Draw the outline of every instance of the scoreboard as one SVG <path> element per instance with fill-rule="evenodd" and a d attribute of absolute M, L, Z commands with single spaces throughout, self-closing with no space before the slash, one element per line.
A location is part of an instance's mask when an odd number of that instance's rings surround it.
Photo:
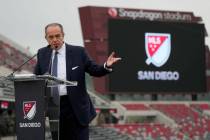
<path fill-rule="evenodd" d="M 115 71 L 109 77 L 109 91 L 118 92 L 166 92 L 203 92 L 206 90 L 205 59 L 204 27 L 204 24 L 190 23 L 167 22 L 149 21 L 127 20 L 111 19 L 109 22 L 109 52 L 116 51 L 119 56 L 122 57 L 122 61 L 114 68 Z"/>

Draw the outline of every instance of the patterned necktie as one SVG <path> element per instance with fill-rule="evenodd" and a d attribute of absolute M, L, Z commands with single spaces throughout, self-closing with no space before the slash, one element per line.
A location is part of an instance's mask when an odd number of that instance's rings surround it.
<path fill-rule="evenodd" d="M 52 76 L 53 76 L 57 77 L 57 73 L 58 61 L 58 52 L 56 51 L 54 55 L 54 57 L 52 65 Z M 52 95 L 54 103 L 57 105 L 59 105 L 59 94 L 58 87 L 56 84 L 55 87 L 52 87 L 51 95 Z"/>

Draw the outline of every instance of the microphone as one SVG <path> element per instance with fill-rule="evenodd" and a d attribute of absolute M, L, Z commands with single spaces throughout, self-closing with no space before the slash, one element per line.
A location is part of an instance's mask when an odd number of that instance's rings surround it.
<path fill-rule="evenodd" d="M 53 50 L 55 50 L 56 51 L 59 46 L 55 45 L 56 46 L 49 46 L 51 45 L 47 46 L 51 49 L 51 54 L 49 64 L 47 68 L 47 71 L 43 74 L 41 75 L 51 75 L 51 68 L 53 55 Z"/>
<path fill-rule="evenodd" d="M 37 56 L 37 53 L 31 57 L 19 66 L 14 70 L 13 71 L 13 72 L 8 75 L 7 78 L 9 78 L 13 77 L 15 72 L 19 71 L 23 66 L 35 57 Z"/>
<path fill-rule="evenodd" d="M 54 49 L 52 49 L 50 60 L 47 71 L 45 71 L 47 72 L 43 74 L 45 75 L 51 75 L 51 68 L 53 55 L 53 50 L 57 51 L 58 46 L 54 46 Z"/>

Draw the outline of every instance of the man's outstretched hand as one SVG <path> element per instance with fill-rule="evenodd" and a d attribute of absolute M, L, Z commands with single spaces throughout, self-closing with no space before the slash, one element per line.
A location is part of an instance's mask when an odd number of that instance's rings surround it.
<path fill-rule="evenodd" d="M 115 57 L 115 52 L 112 52 L 108 58 L 106 62 L 106 66 L 108 67 L 112 67 L 112 65 L 122 59 L 123 58 L 117 57 Z"/>

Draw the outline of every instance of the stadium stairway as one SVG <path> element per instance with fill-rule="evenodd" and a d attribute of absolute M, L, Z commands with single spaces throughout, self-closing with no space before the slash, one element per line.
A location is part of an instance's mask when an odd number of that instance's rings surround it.
<path fill-rule="evenodd" d="M 89 130 L 90 130 L 90 135 L 89 139 L 92 140 L 134 140 L 134 138 L 132 138 L 132 137 L 125 134 L 123 134 L 119 133 L 116 129 L 112 128 L 102 127 L 98 127 L 100 126 L 95 127 L 91 126 Z"/>

